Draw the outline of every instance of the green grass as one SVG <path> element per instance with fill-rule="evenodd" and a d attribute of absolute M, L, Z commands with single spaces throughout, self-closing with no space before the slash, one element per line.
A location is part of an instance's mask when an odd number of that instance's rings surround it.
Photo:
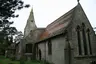
<path fill-rule="evenodd" d="M 12 61 L 11 59 L 7 58 L 3 57 L 5 56 L 0 56 L 0 64 L 44 64 L 42 62 L 34 60 L 35 61 Z"/>
<path fill-rule="evenodd" d="M 20 64 L 20 62 L 18 61 L 11 61 L 11 59 L 7 58 L 3 57 L 5 56 L 0 56 L 0 64 L 11 64 L 9 63 L 16 64 Z"/>

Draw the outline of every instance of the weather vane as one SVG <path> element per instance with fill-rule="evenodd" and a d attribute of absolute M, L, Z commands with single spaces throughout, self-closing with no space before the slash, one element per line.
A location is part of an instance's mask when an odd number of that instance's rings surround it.
<path fill-rule="evenodd" d="M 78 4 L 80 0 L 77 0 Z"/>

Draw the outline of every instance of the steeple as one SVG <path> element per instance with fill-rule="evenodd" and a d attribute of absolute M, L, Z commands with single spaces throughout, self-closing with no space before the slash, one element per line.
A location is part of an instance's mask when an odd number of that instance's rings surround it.
<path fill-rule="evenodd" d="M 24 30 L 24 36 L 27 36 L 31 31 L 36 29 L 37 28 L 35 22 L 34 17 L 33 8 L 32 8 L 28 19 L 27 22 L 26 26 Z"/>

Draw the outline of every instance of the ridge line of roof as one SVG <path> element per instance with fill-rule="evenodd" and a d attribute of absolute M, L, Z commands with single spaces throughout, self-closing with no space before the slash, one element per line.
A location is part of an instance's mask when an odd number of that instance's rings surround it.
<path fill-rule="evenodd" d="M 58 18 L 53 21 L 53 22 L 48 25 L 47 26 L 46 28 L 50 25 L 56 22 L 56 21 L 64 16 L 65 17 L 69 15 L 71 13 L 72 13 L 77 6 L 76 4 L 76 6 L 69 10 L 69 11 L 62 15 Z"/>

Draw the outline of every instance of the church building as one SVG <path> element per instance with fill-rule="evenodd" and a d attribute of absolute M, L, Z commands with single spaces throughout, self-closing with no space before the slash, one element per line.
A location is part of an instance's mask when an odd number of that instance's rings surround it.
<path fill-rule="evenodd" d="M 36 27 L 34 19 L 33 11 L 31 9 L 31 12 L 25 28 L 24 34 L 23 47 L 23 55 L 26 56 L 27 59 L 32 59 L 48 61 L 49 63 L 56 64 L 96 64 L 96 36 L 94 31 L 84 11 L 80 3 L 78 1 L 78 4 L 72 9 L 60 17 L 50 24 L 45 28 L 40 28 Z"/>

